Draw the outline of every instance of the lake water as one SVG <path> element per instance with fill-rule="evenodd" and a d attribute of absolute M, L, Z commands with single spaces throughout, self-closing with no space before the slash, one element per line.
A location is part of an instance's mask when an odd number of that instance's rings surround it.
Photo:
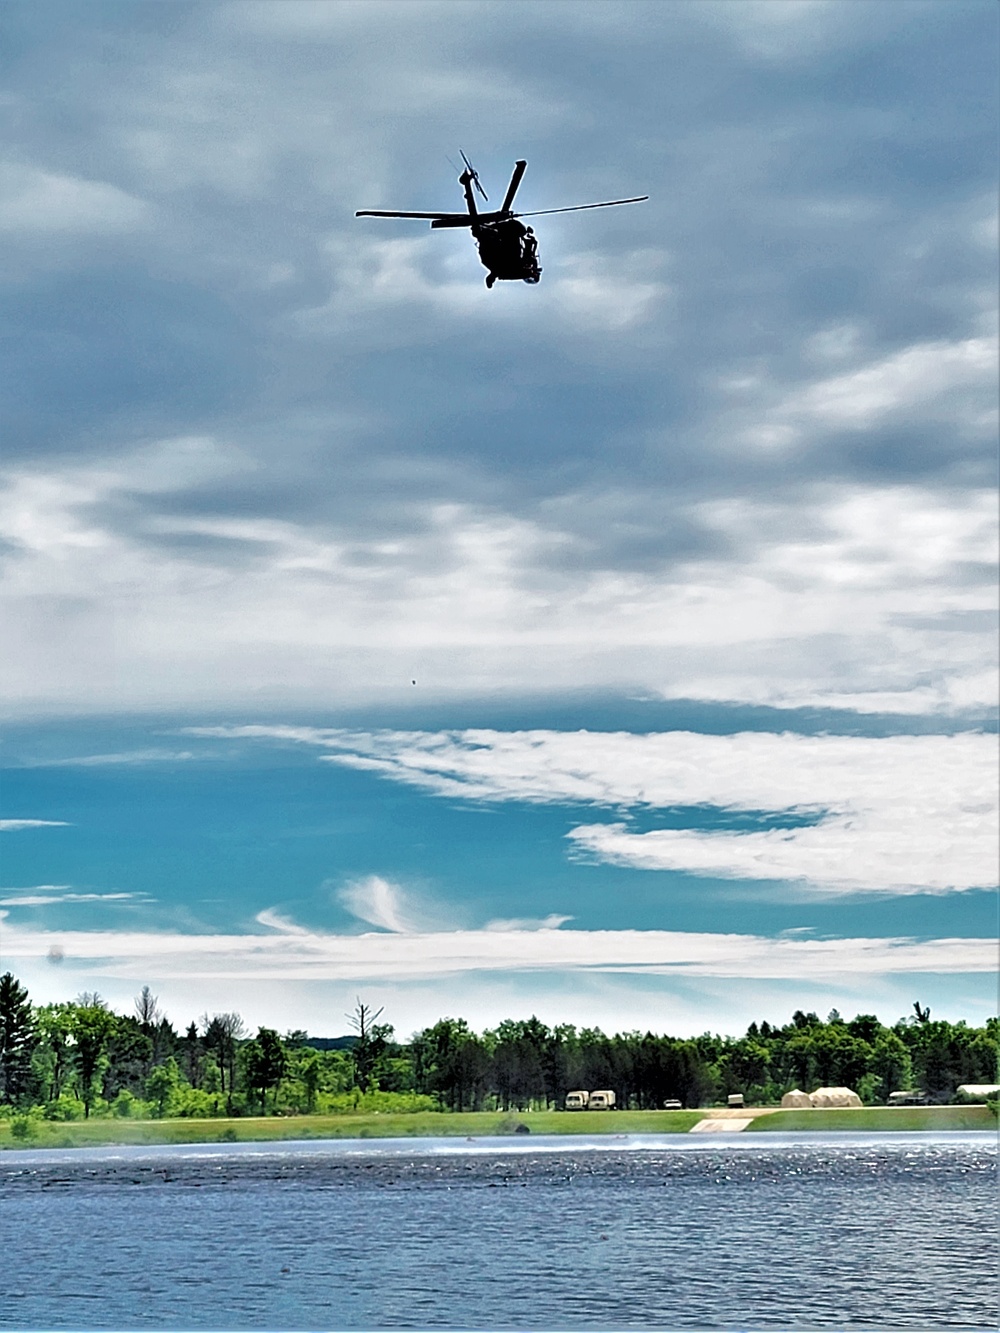
<path fill-rule="evenodd" d="M 11 1152 L 0 1155 L 0 1327 L 10 1329 L 553 1329 L 994 1329 L 997 1325 L 997 1144 L 994 1135 L 724 1135 L 708 1143 L 696 1136 L 337 1142 Z"/>

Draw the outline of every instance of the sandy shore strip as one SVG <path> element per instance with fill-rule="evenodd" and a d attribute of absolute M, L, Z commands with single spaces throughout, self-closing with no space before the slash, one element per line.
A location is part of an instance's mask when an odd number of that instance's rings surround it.
<path fill-rule="evenodd" d="M 691 1128 L 690 1133 L 730 1133 L 742 1131 L 752 1122 L 752 1118 L 738 1118 L 734 1117 L 718 1118 L 713 1117 L 701 1120 Z"/>

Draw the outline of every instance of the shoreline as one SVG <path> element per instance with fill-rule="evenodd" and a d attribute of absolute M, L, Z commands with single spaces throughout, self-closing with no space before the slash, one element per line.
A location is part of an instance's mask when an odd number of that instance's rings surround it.
<path fill-rule="evenodd" d="M 147 1120 L 101 1119 L 67 1122 L 36 1121 L 28 1138 L 13 1137 L 10 1120 L 0 1120 L 0 1151 L 113 1146 L 161 1146 L 344 1139 L 348 1140 L 425 1138 L 516 1137 L 534 1135 L 577 1135 L 688 1134 L 704 1121 L 733 1117 L 742 1133 L 781 1132 L 894 1132 L 998 1130 L 998 1119 L 986 1105 L 957 1106 L 783 1109 L 771 1107 L 744 1107 L 737 1118 L 722 1108 L 674 1111 L 569 1112 L 565 1111 L 493 1112 L 421 1112 L 402 1114 L 331 1115 Z"/>

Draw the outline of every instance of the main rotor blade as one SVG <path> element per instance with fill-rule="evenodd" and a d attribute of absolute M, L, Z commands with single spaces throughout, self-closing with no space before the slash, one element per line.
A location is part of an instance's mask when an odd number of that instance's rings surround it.
<path fill-rule="evenodd" d="M 505 196 L 500 211 L 505 214 L 510 210 L 515 195 L 527 166 L 527 161 L 518 159 L 515 164 L 514 170 Z"/>
<path fill-rule="evenodd" d="M 374 210 L 360 210 L 355 213 L 355 217 L 366 217 L 401 218 L 434 220 L 435 219 L 462 219 L 468 222 L 468 214 L 433 212 L 417 212 Z"/>
<path fill-rule="evenodd" d="M 643 201 L 648 200 L 649 196 L 641 196 L 630 198 L 585 205 L 512 214 L 515 217 L 529 217 L 600 208 Z"/>

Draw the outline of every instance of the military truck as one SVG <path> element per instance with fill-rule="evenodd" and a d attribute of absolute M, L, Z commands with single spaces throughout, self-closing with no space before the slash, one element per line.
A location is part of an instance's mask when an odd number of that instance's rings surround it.
<path fill-rule="evenodd" d="M 590 1093 L 589 1098 L 588 1109 L 593 1110 L 613 1110 L 616 1106 L 616 1096 L 614 1090 L 596 1090 Z"/>

